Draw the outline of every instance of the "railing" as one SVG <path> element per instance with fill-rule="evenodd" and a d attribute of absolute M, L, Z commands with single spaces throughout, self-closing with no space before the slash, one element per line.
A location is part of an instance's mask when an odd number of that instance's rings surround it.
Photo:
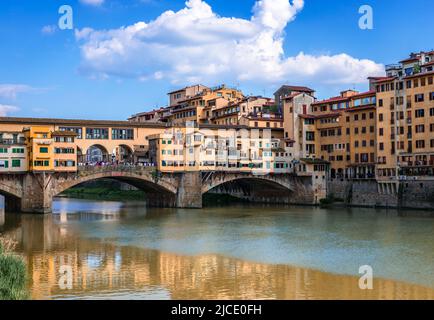
<path fill-rule="evenodd" d="M 402 65 L 400 64 L 390 64 L 385 66 L 385 70 L 388 71 L 400 69 L 402 68 Z"/>
<path fill-rule="evenodd" d="M 78 165 L 78 172 L 88 173 L 103 172 L 111 172 L 115 171 L 120 172 L 128 172 L 147 171 L 151 171 L 155 170 L 156 166 L 154 164 L 144 165 L 121 165 L 110 164 L 106 165 Z"/>
<path fill-rule="evenodd" d="M 0 139 L 0 144 L 5 145 L 18 145 L 25 144 L 25 139 L 20 139 L 18 140 L 14 139 Z"/>

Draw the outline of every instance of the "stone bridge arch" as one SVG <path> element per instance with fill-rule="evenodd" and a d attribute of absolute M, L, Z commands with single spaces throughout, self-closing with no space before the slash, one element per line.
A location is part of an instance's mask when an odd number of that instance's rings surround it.
<path fill-rule="evenodd" d="M 0 195 L 4 197 L 5 201 L 5 207 L 6 211 L 14 211 L 19 212 L 21 208 L 21 199 L 23 195 L 22 182 L 20 177 L 15 175 L 0 175 Z"/>
<path fill-rule="evenodd" d="M 262 175 L 256 175 L 248 173 L 225 173 L 204 173 L 202 179 L 202 194 L 211 193 L 229 194 L 236 197 L 253 202 L 287 204 L 300 204 L 313 203 L 314 199 L 312 185 L 309 180 L 284 174 Z"/>
<path fill-rule="evenodd" d="M 101 169 L 101 170 L 96 169 L 95 171 L 88 172 L 80 171 L 76 174 L 59 175 L 53 182 L 49 196 L 50 198 L 54 198 L 63 192 L 69 189 L 84 183 L 104 179 L 109 179 L 127 183 L 141 190 L 146 191 L 146 199 L 142 199 L 149 202 L 149 205 L 156 206 L 174 206 L 175 201 L 175 197 L 177 193 L 177 180 L 170 177 L 159 177 L 148 171 L 141 171 L 133 170 L 129 171 Z"/>
<path fill-rule="evenodd" d="M 264 175 L 242 174 L 233 174 L 223 173 L 221 174 L 214 174 L 209 178 L 204 180 L 202 187 L 202 194 L 204 194 L 215 188 L 228 183 L 233 182 L 244 180 L 257 181 L 276 185 L 289 191 L 294 191 L 294 187 L 290 180 L 288 176 L 280 177 L 280 175 Z"/>

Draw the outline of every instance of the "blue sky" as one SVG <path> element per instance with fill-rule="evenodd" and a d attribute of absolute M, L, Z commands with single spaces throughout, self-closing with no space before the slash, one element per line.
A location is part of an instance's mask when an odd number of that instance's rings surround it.
<path fill-rule="evenodd" d="M 105 119 L 125 119 L 132 114 L 165 105 L 167 101 L 166 92 L 196 82 L 211 86 L 223 83 L 239 87 L 247 94 L 271 95 L 280 84 L 308 85 L 316 89 L 319 98 L 325 98 L 347 88 L 367 89 L 366 76 L 381 73 L 382 65 L 399 61 L 413 51 L 434 49 L 433 22 L 434 2 L 429 0 L 414 0 L 409 7 L 406 0 L 327 0 L 297 0 L 292 3 L 287 0 L 265 0 L 255 6 L 256 0 L 225 1 L 221 0 L 191 0 L 189 4 L 176 0 L 64 0 L 60 1 L 2 0 L 0 6 L 0 113 L 17 116 Z M 74 30 L 58 30 L 57 23 L 59 18 L 58 9 L 63 3 L 73 7 Z M 362 30 L 358 27 L 359 7 L 365 4 L 371 5 L 374 13 L 374 30 Z M 172 14 L 159 15 L 168 10 L 173 10 Z M 158 23 L 152 22 L 159 17 Z"/>

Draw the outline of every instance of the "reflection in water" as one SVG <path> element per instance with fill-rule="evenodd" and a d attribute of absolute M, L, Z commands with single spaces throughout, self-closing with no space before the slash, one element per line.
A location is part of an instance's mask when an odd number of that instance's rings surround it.
<path fill-rule="evenodd" d="M 230 216 L 224 208 L 223 220 L 216 219 L 223 214 L 205 211 L 186 214 L 180 211 L 155 209 L 146 212 L 139 203 L 121 207 L 119 203 L 103 203 L 104 210 L 87 210 L 97 206 L 94 202 L 70 201 L 72 208 L 86 210 L 73 213 L 63 202 L 55 206 L 58 214 L 42 216 L 33 215 L 7 216 L 5 226 L 6 234 L 19 242 L 18 249 L 26 259 L 31 280 L 29 284 L 34 299 L 62 299 L 111 298 L 140 299 L 390 299 L 434 299 L 434 289 L 399 281 L 374 278 L 374 290 L 363 291 L 359 289 L 357 275 L 339 275 L 274 262 L 273 256 L 268 257 L 271 263 L 251 262 L 256 259 L 234 258 L 241 256 L 242 249 L 252 251 L 254 247 L 247 244 L 257 239 L 268 243 L 268 248 L 288 247 L 282 239 L 275 238 L 281 231 L 282 224 L 275 224 L 276 218 L 284 224 L 288 222 L 271 208 L 255 223 L 247 208 L 230 208 L 236 213 Z M 339 225 L 339 217 L 332 217 L 333 223 L 321 215 L 308 223 L 315 237 L 315 225 L 333 233 L 331 237 L 337 237 L 339 232 L 352 232 Z M 213 246 L 208 246 L 211 240 L 223 248 L 238 237 L 231 254 L 222 254 Z M 199 246 L 202 250 L 181 255 L 171 243 L 172 238 L 191 250 Z M 395 246 L 393 233 L 402 229 L 390 227 L 383 228 L 387 246 Z M 60 272 L 62 266 L 71 266 L 72 282 L 69 288 L 65 287 L 64 274 Z M 249 230 L 241 230 L 235 237 L 230 227 L 242 220 Z M 305 218 L 297 215 L 290 221 L 304 233 L 303 222 Z M 363 233 L 353 230 L 352 237 L 363 243 Z M 152 239 L 160 244 L 160 249 L 145 249 L 156 246 Z M 315 240 L 315 244 L 320 245 L 318 241 L 331 241 L 325 238 Z M 408 224 L 415 226 L 415 221 L 409 219 Z M 426 252 L 429 264 L 429 259 L 433 252 Z M 431 223 L 431 220 L 422 220 L 423 224 Z M 301 241 L 295 246 L 304 247 Z M 376 237 L 375 227 L 371 237 Z M 174 233 L 174 225 L 180 230 Z M 266 235 L 270 232 L 274 235 L 270 238 Z M 171 248 L 174 250 L 161 250 L 161 248 Z M 296 235 L 289 235 L 293 241 Z M 257 260 L 268 258 L 260 256 Z M 219 230 L 213 230 L 211 225 Z"/>
<path fill-rule="evenodd" d="M 0 230 L 2 230 L 3 225 L 4 227 L 5 221 L 5 212 L 3 208 L 0 208 Z"/>
<path fill-rule="evenodd" d="M 0 231 L 1 231 L 3 226 L 5 223 L 5 216 L 4 201 L 4 197 L 0 195 Z"/>

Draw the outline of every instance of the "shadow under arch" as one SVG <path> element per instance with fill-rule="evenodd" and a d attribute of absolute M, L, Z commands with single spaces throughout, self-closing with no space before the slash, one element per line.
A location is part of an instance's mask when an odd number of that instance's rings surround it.
<path fill-rule="evenodd" d="M 288 187 L 278 182 L 258 177 L 256 178 L 239 178 L 223 181 L 203 190 L 203 195 L 210 194 L 230 195 L 236 198 L 251 202 L 263 203 L 290 204 L 290 198 L 294 191 Z"/>
<path fill-rule="evenodd" d="M 115 181 L 125 183 L 134 187 L 144 192 L 145 196 L 143 200 L 146 201 L 148 206 L 153 207 L 174 207 L 176 203 L 176 187 L 172 186 L 168 183 L 160 182 L 157 183 L 153 181 L 151 177 L 134 174 L 125 174 L 121 176 L 106 172 L 99 173 L 83 177 L 79 179 L 62 183 L 58 187 L 52 194 L 53 198 L 60 195 L 66 191 L 75 187 L 83 186 L 91 182 L 104 181 Z"/>
<path fill-rule="evenodd" d="M 21 198 L 17 195 L 13 193 L 7 191 L 2 188 L 0 188 L 0 196 L 2 196 L 4 200 L 4 211 L 7 212 L 15 212 L 17 213 L 21 211 Z"/>

